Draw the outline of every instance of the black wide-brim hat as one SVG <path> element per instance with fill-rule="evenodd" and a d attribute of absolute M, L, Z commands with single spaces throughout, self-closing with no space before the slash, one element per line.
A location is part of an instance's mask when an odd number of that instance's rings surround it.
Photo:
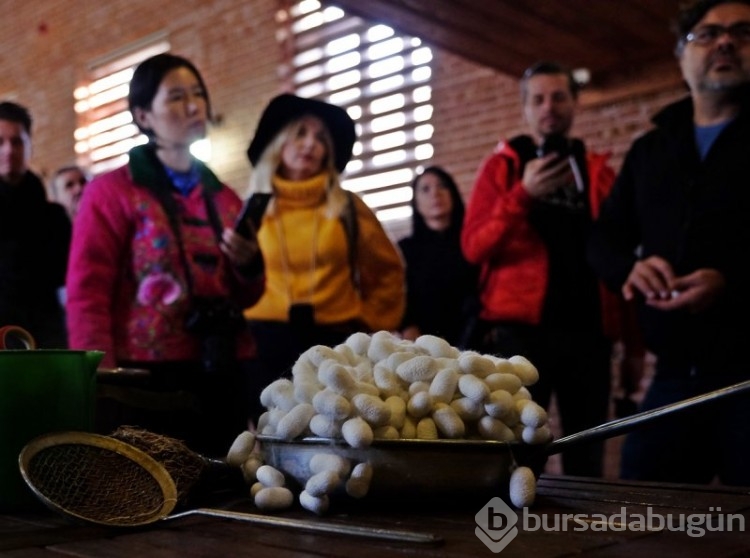
<path fill-rule="evenodd" d="M 356 135 L 354 122 L 345 110 L 340 107 L 318 100 L 299 97 L 292 94 L 282 94 L 272 99 L 262 114 L 254 135 L 247 152 L 250 162 L 255 166 L 266 148 L 283 128 L 292 121 L 309 114 L 320 118 L 327 128 L 332 138 L 334 150 L 334 163 L 337 170 L 342 173 L 351 157 Z"/>

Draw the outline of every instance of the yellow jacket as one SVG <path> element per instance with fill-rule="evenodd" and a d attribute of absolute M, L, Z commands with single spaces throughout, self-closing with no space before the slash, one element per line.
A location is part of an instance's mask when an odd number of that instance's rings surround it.
<path fill-rule="evenodd" d="M 373 331 L 398 328 L 405 306 L 405 286 L 404 265 L 400 254 L 388 237 L 374 214 L 358 196 L 354 196 L 358 225 L 357 265 L 360 277 L 360 293 L 354 286 L 350 269 L 348 240 L 340 218 L 326 215 L 326 175 L 320 175 L 307 181 L 295 182 L 274 178 L 275 207 L 264 216 L 258 237 L 266 268 L 266 290 L 260 300 L 245 312 L 246 319 L 257 320 L 287 321 L 290 304 L 298 303 L 313 304 L 316 324 L 332 324 L 356 321 L 363 322 L 363 329 Z"/>

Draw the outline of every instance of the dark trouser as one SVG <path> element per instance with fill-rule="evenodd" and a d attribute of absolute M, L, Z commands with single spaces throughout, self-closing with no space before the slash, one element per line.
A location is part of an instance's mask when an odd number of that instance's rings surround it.
<path fill-rule="evenodd" d="M 281 377 L 291 378 L 291 368 L 302 353 L 313 346 L 322 345 L 333 347 L 344 342 L 348 336 L 357 331 L 354 324 L 298 326 L 286 322 L 272 321 L 250 321 L 249 326 L 256 342 L 257 358 L 250 366 L 251 370 L 248 376 L 248 386 L 251 403 L 251 416 L 255 421 L 265 410 L 260 404 L 259 397 L 261 392 L 268 384 Z"/>
<path fill-rule="evenodd" d="M 96 414 L 97 432 L 108 434 L 121 425 L 137 426 L 153 432 L 182 440 L 192 450 L 211 457 L 225 457 L 235 437 L 248 428 L 248 409 L 246 381 L 248 362 L 239 363 L 236 369 L 220 374 L 207 374 L 200 364 L 188 362 L 124 362 L 119 364 L 124 367 L 143 368 L 150 371 L 149 378 L 124 385 L 99 384 Z"/>
<path fill-rule="evenodd" d="M 534 400 L 547 409 L 553 392 L 556 398 L 563 434 L 568 435 L 607 422 L 611 377 L 611 343 L 603 337 L 593 333 L 546 329 L 529 325 L 504 323 L 494 325 L 485 339 L 488 343 L 484 350 L 506 358 L 521 354 L 534 364 L 539 372 L 539 381 L 529 388 Z M 596 442 L 569 449 L 562 456 L 563 473 L 570 475 L 598 477 L 603 475 L 604 442 Z"/>
<path fill-rule="evenodd" d="M 626 436 L 622 452 L 621 477 L 626 479 L 683 483 L 710 483 L 716 475 L 723 484 L 750 486 L 750 395 L 745 393 L 727 398 L 653 423 Z M 685 399 L 747 379 L 722 377 L 687 377 L 679 378 L 661 377 L 657 362 L 657 372 L 643 401 L 641 410 L 648 410 Z"/>

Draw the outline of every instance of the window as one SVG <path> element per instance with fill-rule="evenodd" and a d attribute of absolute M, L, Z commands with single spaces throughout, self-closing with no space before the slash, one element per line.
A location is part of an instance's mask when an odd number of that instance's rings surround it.
<path fill-rule="evenodd" d="M 74 90 L 75 108 L 78 119 L 78 124 L 74 134 L 77 163 L 88 170 L 93 176 L 127 163 L 127 152 L 136 145 L 147 142 L 146 138 L 137 128 L 128 109 L 127 99 L 130 79 L 137 64 L 149 57 L 169 50 L 169 43 L 161 34 L 147 38 L 140 42 L 95 61 L 89 66 L 89 81 L 80 85 Z"/>
<path fill-rule="evenodd" d="M 348 15 L 338 7 L 324 6 L 317 0 L 302 0 L 277 13 L 279 28 L 278 39 L 290 54 L 282 72 L 288 80 L 288 87 L 300 96 L 316 98 L 342 106 L 356 122 L 358 140 L 354 147 L 354 153 L 342 178 L 342 186 L 359 194 L 390 232 L 403 227 L 411 215 L 411 182 L 421 163 L 433 156 L 431 119 L 432 113 L 430 84 L 432 53 L 419 39 L 400 35 L 388 26 L 369 23 L 357 17 Z"/>

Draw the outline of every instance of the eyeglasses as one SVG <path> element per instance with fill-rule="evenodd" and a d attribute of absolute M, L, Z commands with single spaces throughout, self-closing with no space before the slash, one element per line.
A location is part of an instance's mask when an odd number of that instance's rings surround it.
<path fill-rule="evenodd" d="M 685 42 L 706 46 L 711 44 L 718 40 L 722 35 L 727 34 L 734 40 L 741 43 L 750 43 L 750 22 L 740 22 L 727 27 L 719 25 L 706 25 L 698 28 L 692 31 L 685 36 Z"/>

